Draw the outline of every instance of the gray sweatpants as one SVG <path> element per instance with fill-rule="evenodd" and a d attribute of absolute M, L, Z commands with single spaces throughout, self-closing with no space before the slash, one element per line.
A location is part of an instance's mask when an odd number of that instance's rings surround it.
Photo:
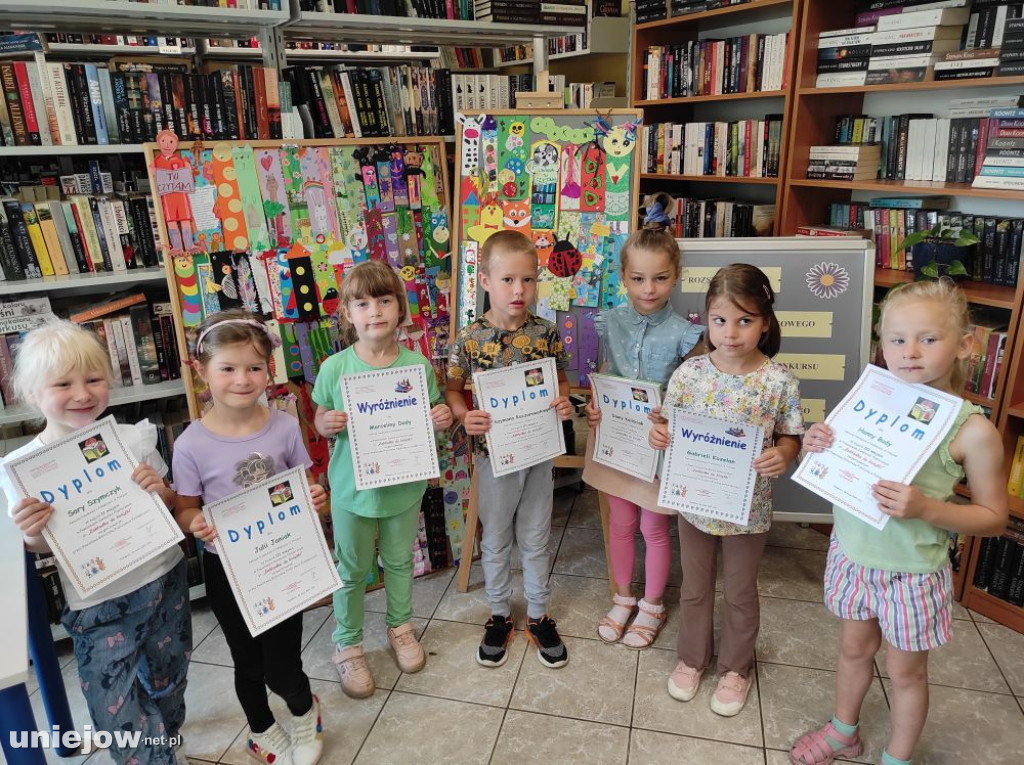
<path fill-rule="evenodd" d="M 482 527 L 481 560 L 485 581 L 485 590 L 493 615 L 511 616 L 510 602 L 512 593 L 511 556 L 512 543 L 516 541 L 521 554 L 525 596 L 528 604 L 528 617 L 538 619 L 545 615 L 550 595 L 549 577 L 550 567 L 549 543 L 553 500 L 552 461 L 548 460 L 532 467 L 499 477 L 493 475 L 489 457 L 476 456 L 474 464 L 478 479 L 478 515 Z"/>

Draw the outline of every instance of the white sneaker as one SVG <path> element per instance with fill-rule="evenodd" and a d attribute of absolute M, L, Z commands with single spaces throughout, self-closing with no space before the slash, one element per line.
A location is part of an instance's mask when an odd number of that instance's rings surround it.
<path fill-rule="evenodd" d="M 292 757 L 292 744 L 286 732 L 276 721 L 267 731 L 258 734 L 251 731 L 247 743 L 247 749 L 250 755 L 261 762 L 270 765 L 294 765 Z"/>
<path fill-rule="evenodd" d="M 315 765 L 320 759 L 323 748 L 322 719 L 320 703 L 317 695 L 312 695 L 313 703 L 311 708 L 305 715 L 293 717 L 293 722 L 291 739 L 292 745 L 292 759 L 294 765 Z"/>

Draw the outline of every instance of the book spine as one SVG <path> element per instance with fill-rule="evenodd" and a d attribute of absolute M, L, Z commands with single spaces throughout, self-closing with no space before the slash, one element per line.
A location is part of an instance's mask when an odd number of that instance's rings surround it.
<path fill-rule="evenodd" d="M 37 146 L 41 145 L 40 127 L 32 94 L 26 64 L 22 61 L 15 61 L 13 65 L 19 97 L 22 108 L 22 113 L 29 140 L 29 145 Z"/>
<path fill-rule="evenodd" d="M 15 146 L 28 146 L 32 145 L 26 125 L 25 116 L 17 80 L 14 69 L 14 65 L 10 63 L 0 63 L 0 87 L 2 87 L 9 117 L 11 135 L 9 140 L 5 132 L 5 140 L 10 144 L 12 138 Z"/>

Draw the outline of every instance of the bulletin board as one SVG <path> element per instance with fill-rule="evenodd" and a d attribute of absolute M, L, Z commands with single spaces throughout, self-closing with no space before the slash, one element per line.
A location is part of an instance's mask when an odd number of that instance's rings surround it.
<path fill-rule="evenodd" d="M 636 110 L 536 110 L 528 111 L 499 111 L 460 118 L 456 135 L 456 169 L 454 238 L 457 257 L 453 287 L 452 334 L 484 313 L 484 293 L 478 289 L 476 266 L 481 245 L 494 232 L 511 227 L 531 237 L 538 249 L 540 268 L 535 313 L 557 325 L 570 358 L 568 375 L 575 385 L 586 387 L 588 374 L 598 369 L 598 337 L 593 321 L 600 310 L 614 307 L 627 300 L 619 275 L 619 252 L 634 227 L 638 205 L 639 152 L 635 147 L 642 113 Z"/>
<path fill-rule="evenodd" d="M 208 314 L 227 308 L 243 308 L 262 316 L 283 341 L 273 360 L 269 402 L 297 413 L 317 477 L 326 476 L 330 443 L 315 431 L 311 393 L 321 362 L 342 348 L 337 316 L 346 269 L 369 259 L 388 263 L 404 282 L 411 316 L 399 332 L 399 342 L 430 359 L 443 389 L 450 323 L 448 300 L 451 271 L 447 166 L 443 138 L 423 138 L 378 142 L 356 139 L 220 142 L 210 145 L 169 141 L 146 145 L 146 155 L 173 308 L 180 358 L 193 358 L 196 328 Z M 455 433 L 439 446 L 445 515 L 421 530 L 422 550 L 432 538 L 435 551 L 450 542 L 451 560 L 457 560 L 461 548 L 464 503 L 469 501 L 468 444 Z M 182 370 L 192 419 L 198 418 L 209 403 L 201 380 L 185 365 Z M 417 553 L 416 573 L 431 571 L 431 564 Z"/>
<path fill-rule="evenodd" d="M 805 426 L 823 420 L 851 388 L 869 360 L 874 279 L 874 244 L 859 238 L 780 237 L 776 238 L 678 239 L 683 261 L 680 289 L 671 298 L 675 311 L 684 317 L 695 313 L 704 324 L 705 298 L 708 283 L 720 267 L 737 262 L 752 264 L 766 273 L 776 293 L 775 309 L 782 329 L 781 351 L 774 359 L 787 366 L 800 381 Z M 773 482 L 774 516 L 778 521 L 831 522 L 831 504 L 789 479 L 788 475 Z"/>

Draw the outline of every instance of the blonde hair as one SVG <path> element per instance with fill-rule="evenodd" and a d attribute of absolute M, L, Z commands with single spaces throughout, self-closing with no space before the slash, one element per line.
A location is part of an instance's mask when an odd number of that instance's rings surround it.
<path fill-rule="evenodd" d="M 506 229 L 497 232 L 488 237 L 481 247 L 478 268 L 478 272 L 490 274 L 490 262 L 496 254 L 503 254 L 514 253 L 531 255 L 535 262 L 539 262 L 536 247 L 531 239 L 521 232 L 510 229 Z"/>
<path fill-rule="evenodd" d="M 15 395 L 22 401 L 36 408 L 37 393 L 52 381 L 75 371 L 102 374 L 111 387 L 115 383 L 108 352 L 95 334 L 79 325 L 66 320 L 58 320 L 28 332 L 17 353 L 12 380 Z"/>
<path fill-rule="evenodd" d="M 201 339 L 195 350 L 196 361 L 205 367 L 215 355 L 226 347 L 239 344 L 251 344 L 269 364 L 274 348 L 269 329 L 260 317 L 250 312 L 240 309 L 229 309 L 209 315 L 197 328 L 197 337 Z"/>
<path fill-rule="evenodd" d="M 403 326 L 408 315 L 408 308 L 405 291 L 405 286 L 393 268 L 381 261 L 366 261 L 345 272 L 342 284 L 340 306 L 345 308 L 353 300 L 370 297 L 377 298 L 390 295 L 395 297 L 399 305 L 399 315 L 398 326 Z M 355 328 L 348 320 L 343 310 L 339 310 L 339 320 L 342 339 L 346 345 L 351 345 L 359 339 Z"/>
<path fill-rule="evenodd" d="M 640 250 L 664 254 L 669 260 L 672 268 L 678 274 L 681 268 L 681 257 L 677 241 L 666 228 L 657 224 L 645 224 L 644 226 L 630 235 L 620 251 L 620 273 L 625 274 L 629 256 L 634 252 Z"/>
<path fill-rule="evenodd" d="M 880 336 L 887 312 L 894 306 L 913 300 L 928 300 L 941 303 L 946 307 L 946 314 L 952 323 L 954 329 L 961 337 L 969 333 L 970 313 L 964 292 L 951 279 L 944 277 L 936 280 L 917 281 L 900 285 L 890 290 L 881 303 L 876 333 Z M 966 383 L 968 359 L 955 358 L 951 378 L 952 391 L 961 391 Z"/>

